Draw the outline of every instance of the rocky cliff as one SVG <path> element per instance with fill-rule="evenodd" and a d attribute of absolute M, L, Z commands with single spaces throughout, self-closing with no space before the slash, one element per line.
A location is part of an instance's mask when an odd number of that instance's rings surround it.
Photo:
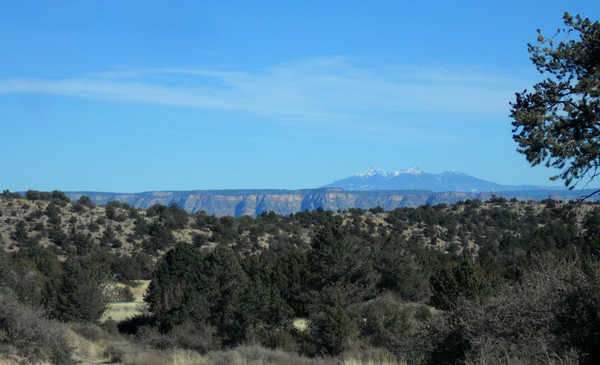
<path fill-rule="evenodd" d="M 337 188 L 325 188 L 321 189 L 293 190 L 208 190 L 186 191 L 161 191 L 126 194 L 95 192 L 65 192 L 73 201 L 86 194 L 97 204 L 105 204 L 113 200 L 125 202 L 135 207 L 144 209 L 156 204 L 169 205 L 175 203 L 189 212 L 205 211 L 208 215 L 225 216 L 258 215 L 264 212 L 271 211 L 286 215 L 296 212 L 321 208 L 334 211 L 355 208 L 367 209 L 379 206 L 387 210 L 403 207 L 414 207 L 425 204 L 451 204 L 461 200 L 472 199 L 486 200 L 490 198 L 492 193 L 480 192 L 437 192 L 413 190 L 399 191 L 388 190 L 380 191 L 347 191 Z M 493 194 L 509 198 L 540 200 L 548 198 L 568 200 L 575 199 L 585 195 L 586 191 L 531 190 L 533 191 L 499 192 Z"/>

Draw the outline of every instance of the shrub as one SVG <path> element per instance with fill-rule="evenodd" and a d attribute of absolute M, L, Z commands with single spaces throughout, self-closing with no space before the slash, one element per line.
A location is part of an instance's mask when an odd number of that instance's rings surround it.
<path fill-rule="evenodd" d="M 298 352 L 298 344 L 296 338 L 289 333 L 289 332 L 282 329 L 274 328 L 276 329 L 264 329 L 257 334 L 259 338 L 260 343 L 267 348 L 281 350 L 289 352 Z"/>
<path fill-rule="evenodd" d="M 327 307 L 324 311 L 319 313 L 311 319 L 309 332 L 310 338 L 309 342 L 311 346 L 305 350 L 311 355 L 326 355 L 337 356 L 348 348 L 350 340 L 356 337 L 358 331 L 356 325 L 344 310 L 340 307 Z"/>
<path fill-rule="evenodd" d="M 9 345 L 16 349 L 19 355 L 24 357 L 31 363 L 46 361 L 59 365 L 70 365 L 75 363 L 72 358 L 72 349 L 68 344 L 61 329 L 54 323 L 44 318 L 41 312 L 33 310 L 19 302 L 13 294 L 5 288 L 0 288 L 0 343 Z"/>
<path fill-rule="evenodd" d="M 444 362 L 457 363 L 468 361 L 472 363 L 499 363 L 508 359 L 529 364 L 544 364 L 561 361 L 574 363 L 573 356 L 579 356 L 582 364 L 598 364 L 598 347 L 600 323 L 599 309 L 600 305 L 600 264 L 585 265 L 578 259 L 557 258 L 549 255 L 534 257 L 530 271 L 525 273 L 520 283 L 504 288 L 499 295 L 484 302 L 470 301 L 460 298 L 451 312 L 432 324 L 428 337 L 432 339 L 433 348 L 430 352 L 429 363 L 436 364 Z"/>
<path fill-rule="evenodd" d="M 415 318 L 419 320 L 420 321 L 424 322 L 430 319 L 433 315 L 432 311 L 430 307 L 425 305 L 420 305 L 422 306 L 419 306 L 415 314 Z"/>
<path fill-rule="evenodd" d="M 453 309 L 456 303 L 459 298 L 474 299 L 479 299 L 485 296 L 489 293 L 489 285 L 477 271 L 474 265 L 469 261 L 464 261 L 451 269 L 443 268 L 433 275 L 430 279 L 432 294 L 431 301 L 432 305 L 439 309 L 446 310 Z"/>

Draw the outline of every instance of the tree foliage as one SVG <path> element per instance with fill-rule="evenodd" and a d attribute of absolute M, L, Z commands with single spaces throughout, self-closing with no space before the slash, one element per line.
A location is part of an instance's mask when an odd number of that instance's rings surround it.
<path fill-rule="evenodd" d="M 106 273 L 102 271 L 100 267 L 91 262 L 84 260 L 70 259 L 64 264 L 62 279 L 59 285 L 56 300 L 55 316 L 60 319 L 66 321 L 85 321 L 94 322 L 100 319 L 107 307 L 108 301 L 108 297 L 105 292 L 104 285 L 107 280 Z"/>
<path fill-rule="evenodd" d="M 564 13 L 565 27 L 557 31 L 556 36 L 548 38 L 539 33 L 537 45 L 529 44 L 528 48 L 532 61 L 539 72 L 547 76 L 544 80 L 534 85 L 532 91 L 525 90 L 516 94 L 516 100 L 512 102 L 510 115 L 513 120 L 513 138 L 519 145 L 518 151 L 524 154 L 530 164 L 535 165 L 545 162 L 545 166 L 561 169 L 560 173 L 550 178 L 564 180 L 566 186 L 572 188 L 587 175 L 591 179 L 599 175 L 600 159 L 600 22 Z M 557 41 L 557 36 L 563 36 L 563 40 Z"/>

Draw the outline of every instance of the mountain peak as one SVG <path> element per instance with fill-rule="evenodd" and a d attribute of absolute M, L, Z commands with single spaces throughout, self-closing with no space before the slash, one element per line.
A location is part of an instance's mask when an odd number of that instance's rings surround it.
<path fill-rule="evenodd" d="M 402 174 L 407 174 L 416 175 L 423 174 L 424 171 L 417 167 L 413 167 L 406 170 L 388 171 L 375 167 L 370 168 L 354 174 L 351 176 L 366 178 L 375 176 L 392 177 L 398 176 Z"/>
<path fill-rule="evenodd" d="M 424 171 L 417 167 L 412 167 L 402 172 L 404 173 L 416 175 L 424 173 Z"/>
<path fill-rule="evenodd" d="M 362 177 L 371 177 L 377 175 L 379 175 L 388 176 L 388 172 L 382 169 L 376 167 L 372 167 L 368 169 L 354 174 L 353 175 L 353 176 Z"/>
<path fill-rule="evenodd" d="M 413 167 L 406 170 L 400 170 L 392 172 L 388 172 L 379 168 L 372 167 L 364 171 L 355 174 L 351 177 L 336 181 L 325 186 L 342 188 L 345 190 L 427 190 L 437 192 L 457 191 L 466 192 L 479 192 L 484 191 L 489 192 L 508 191 L 512 189 L 520 189 L 520 187 L 509 186 L 505 186 L 481 179 L 453 170 L 440 173 L 429 173 L 424 171 L 417 167 Z"/>

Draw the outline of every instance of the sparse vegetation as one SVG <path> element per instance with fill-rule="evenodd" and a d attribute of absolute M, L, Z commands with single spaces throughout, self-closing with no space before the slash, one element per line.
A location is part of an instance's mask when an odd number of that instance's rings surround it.
<path fill-rule="evenodd" d="M 35 200 L 3 194 L 0 200 L 0 212 L 11 219 L 0 221 L 0 232 L 6 253 L 0 256 L 0 285 L 14 295 L 4 305 L 11 314 L 17 309 L 9 303 L 24 303 L 32 312 L 18 321 L 33 318 L 67 337 L 65 341 L 46 346 L 42 335 L 40 358 L 95 359 L 125 363 L 186 363 L 411 364 L 460 363 L 470 364 L 537 363 L 595 363 L 600 322 L 598 312 L 598 219 L 600 208 L 596 203 L 574 204 L 549 200 L 537 203 L 495 198 L 487 202 L 471 201 L 415 208 L 304 212 L 283 216 L 270 213 L 256 217 L 220 218 L 200 213 L 190 215 L 177 207 L 155 206 L 148 212 L 117 203 L 108 208 L 79 199 L 76 203 L 58 203 L 62 194 L 30 194 Z M 6 354 L 13 356 L 34 356 L 5 334 Z M 65 343 L 75 346 L 73 353 Z"/>

